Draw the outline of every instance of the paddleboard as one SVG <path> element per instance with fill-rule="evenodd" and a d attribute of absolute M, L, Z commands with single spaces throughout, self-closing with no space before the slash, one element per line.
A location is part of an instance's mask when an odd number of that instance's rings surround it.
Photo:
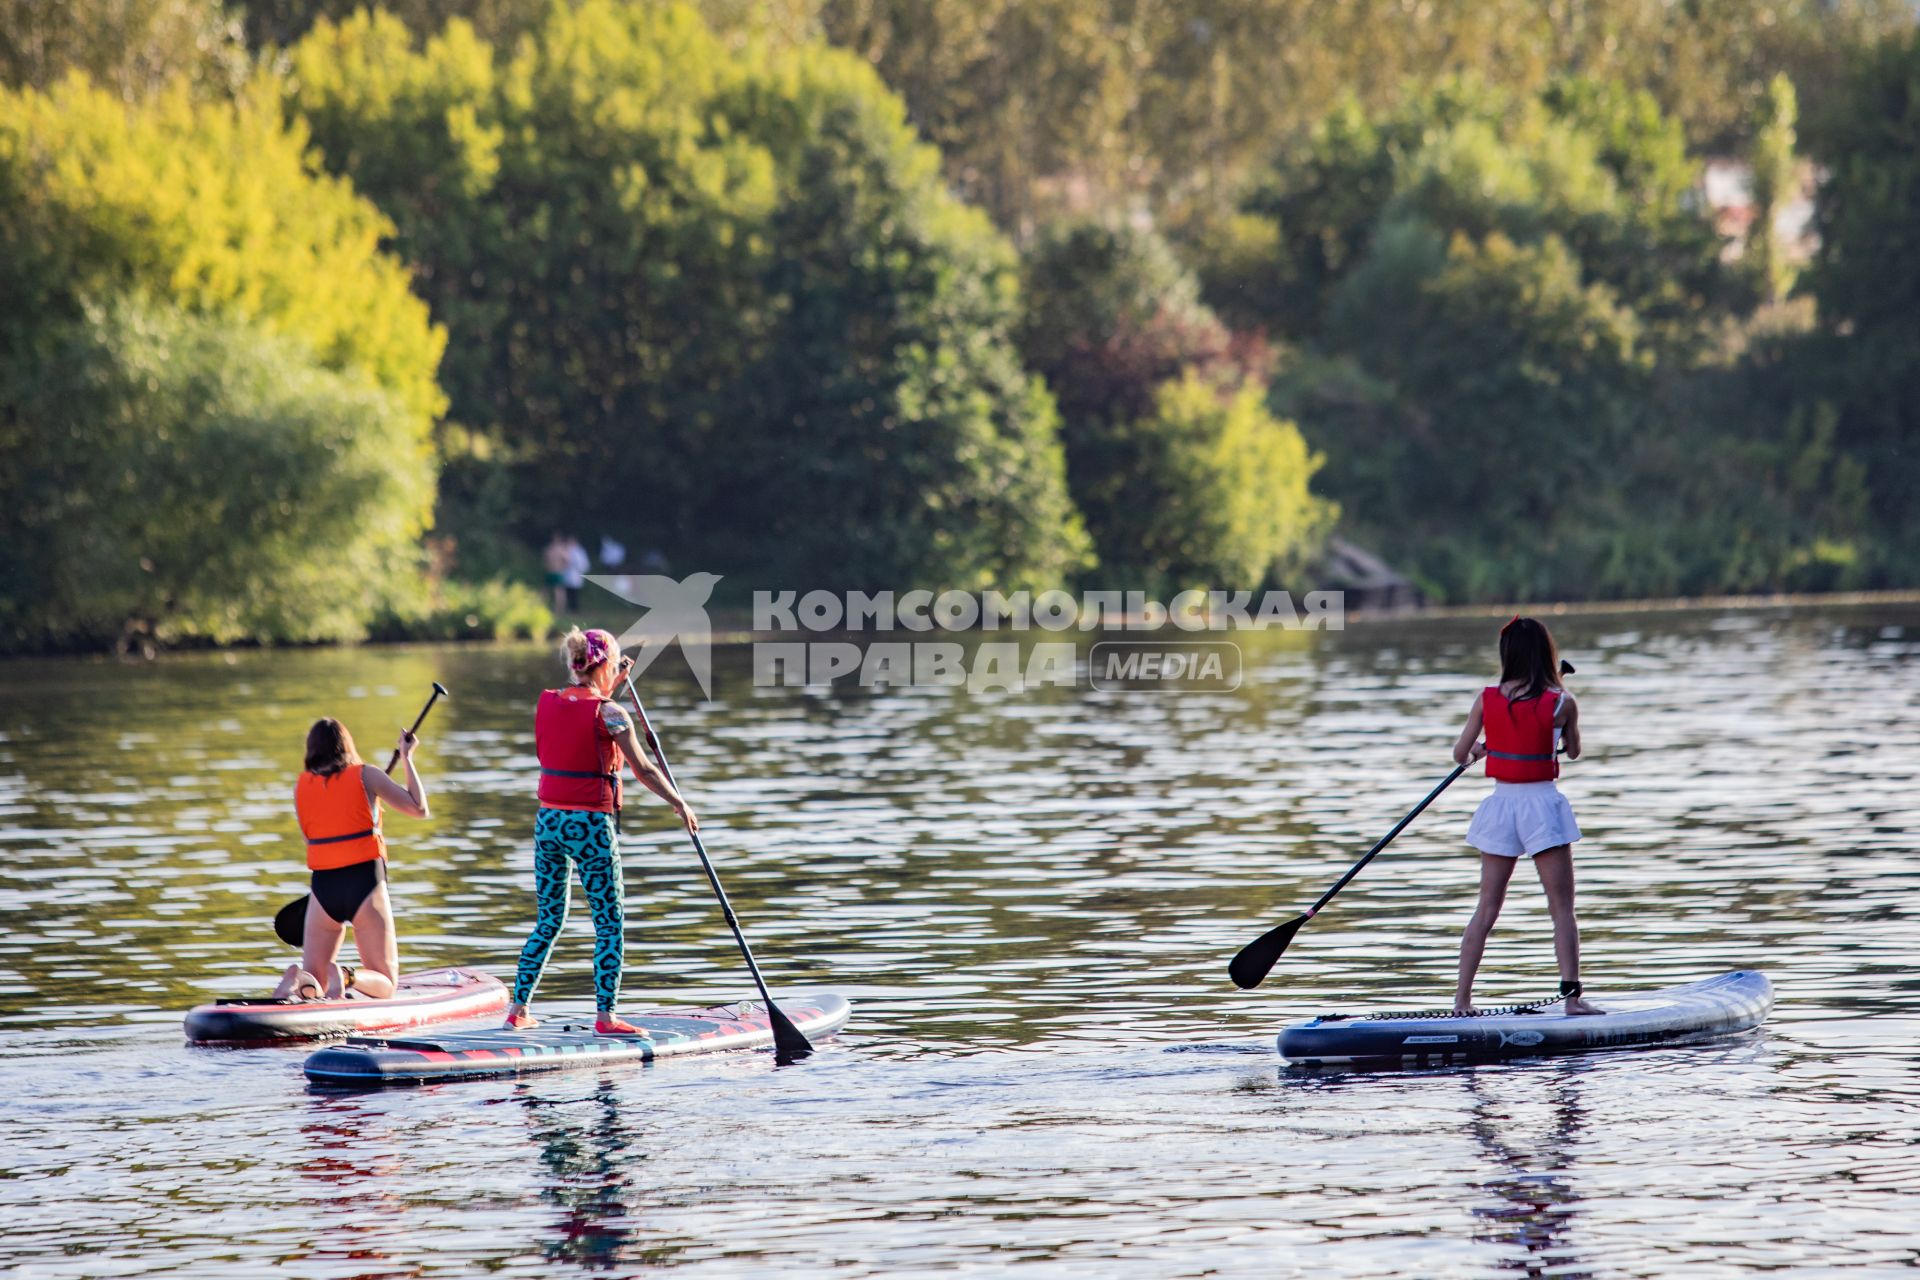
<path fill-rule="evenodd" d="M 455 967 L 403 974 L 393 998 L 381 1000 L 352 996 L 338 1000 L 279 1002 L 262 999 L 225 1000 L 196 1007 L 185 1015 L 186 1038 L 193 1043 L 257 1044 L 331 1038 L 358 1032 L 398 1031 L 458 1019 L 503 1012 L 510 998 L 507 989 L 497 978 L 477 970 Z"/>
<path fill-rule="evenodd" d="M 1327 1015 L 1287 1027 L 1278 1038 L 1279 1053 L 1290 1063 L 1305 1066 L 1417 1068 L 1548 1055 L 1673 1046 L 1716 1040 L 1753 1029 L 1764 1021 L 1773 1004 L 1772 984 L 1758 971 L 1736 971 L 1698 982 L 1641 993 L 1588 992 L 1587 999 L 1607 1012 L 1602 1016 L 1567 1016 L 1560 1002 L 1537 1012 L 1460 1017 L 1440 1016 Z"/>
<path fill-rule="evenodd" d="M 763 1006 L 756 1002 L 718 1008 L 656 1011 L 625 1019 L 650 1031 L 652 1039 L 596 1034 L 591 1021 L 555 1020 L 527 1030 L 487 1029 L 401 1037 L 356 1036 L 308 1055 L 303 1069 L 312 1081 L 330 1085 L 371 1086 L 508 1075 L 613 1064 L 637 1064 L 676 1056 L 767 1047 L 773 1038 Z M 810 1040 L 833 1033 L 847 1022 L 852 1008 L 844 998 L 830 993 L 782 999 L 779 1008 Z"/>

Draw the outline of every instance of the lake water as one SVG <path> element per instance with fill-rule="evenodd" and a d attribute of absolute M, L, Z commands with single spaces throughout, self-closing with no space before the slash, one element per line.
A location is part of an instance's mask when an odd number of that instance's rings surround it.
<path fill-rule="evenodd" d="M 754 945 L 778 990 L 837 989 L 858 1002 L 851 1027 L 807 1064 L 776 1070 L 762 1054 L 358 1094 L 309 1091 L 298 1050 L 185 1048 L 178 1019 L 193 1002 L 264 991 L 286 960 L 268 920 L 305 883 L 288 800 L 307 723 L 337 713 L 379 762 L 436 678 L 454 691 L 424 731 L 433 820 L 388 819 L 405 964 L 511 968 L 530 918 L 531 696 L 557 669 L 542 648 L 423 648 L 179 656 L 149 666 L 42 660 L 0 666 L 0 1271 L 24 1276 L 326 1277 L 625 1274 L 901 1275 L 1017 1267 L 1046 1275 L 1591 1276 L 1910 1274 L 1920 1258 L 1920 856 L 1914 850 L 1920 746 L 1920 608 L 1885 606 L 1569 616 L 1554 620 L 1581 698 L 1589 755 L 1563 781 L 1588 838 L 1577 848 L 1588 983 L 1595 997 L 1756 966 L 1774 977 L 1779 1005 L 1763 1032 L 1725 1045 L 1402 1075 L 1288 1072 L 1272 1049 L 1279 1026 L 1323 1011 L 1429 1007 L 1444 1000 L 1477 869 L 1460 836 L 1486 781 L 1465 777 L 1302 934 L 1263 988 L 1235 991 L 1224 966 L 1239 945 L 1308 903 L 1443 774 L 1461 714 L 1487 672 L 1496 620 L 1412 620 L 1248 639 L 1246 685 L 1222 694 L 756 691 L 741 650 L 719 656 L 717 702 L 701 703 L 672 656 L 649 682 L 653 713 Z M 685 839 L 652 807 L 628 810 L 629 1010 L 738 999 L 751 990 Z M 1537 999 L 1555 984 L 1543 900 L 1523 868 L 1482 972 L 1482 1000 Z M 545 1011 L 590 1008 L 587 913 L 578 904 L 541 992 Z"/>

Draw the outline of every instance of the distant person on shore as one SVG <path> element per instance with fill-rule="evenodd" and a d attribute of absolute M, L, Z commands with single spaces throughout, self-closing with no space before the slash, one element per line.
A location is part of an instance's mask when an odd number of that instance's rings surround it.
<path fill-rule="evenodd" d="M 560 614 L 566 611 L 566 582 L 569 559 L 568 542 L 562 533 L 554 531 L 543 553 L 543 564 L 546 584 L 550 595 L 554 612 Z"/>
<path fill-rule="evenodd" d="M 617 573 L 621 571 L 627 555 L 626 546 L 611 536 L 603 534 L 600 540 L 599 561 L 602 568 L 611 573 Z"/>
<path fill-rule="evenodd" d="M 614 636 L 605 631 L 572 629 L 565 638 L 563 652 L 569 675 L 567 686 L 541 692 L 535 708 L 536 752 L 540 766 L 534 836 L 536 921 L 521 954 L 505 1026 L 517 1030 L 537 1025 L 528 1007 L 569 909 L 571 874 L 577 872 L 587 896 L 595 933 L 593 971 L 598 1033 L 645 1036 L 647 1032 L 622 1020 L 617 1009 L 624 960 L 624 891 L 619 846 L 624 770 L 629 768 L 642 783 L 674 808 L 689 831 L 698 831 L 698 818 L 643 749 L 630 714 L 613 698 L 627 667 Z"/>
<path fill-rule="evenodd" d="M 663 551 L 656 547 L 648 549 L 643 555 L 640 564 L 641 571 L 646 574 L 655 575 L 671 575 L 671 564 Z"/>
<path fill-rule="evenodd" d="M 311 884 L 305 919 L 302 961 L 287 968 L 274 999 L 337 999 L 354 992 L 375 999 L 392 998 L 399 973 L 397 938 L 386 881 L 386 849 L 381 824 L 381 804 L 417 818 L 429 816 L 427 793 L 414 765 L 415 735 L 404 731 L 397 746 L 406 771 L 404 788 L 380 770 L 365 767 L 344 724 L 324 717 L 310 727 L 305 747 L 305 767 L 295 786 L 296 817 L 305 840 Z M 349 923 L 361 963 L 359 970 L 336 962 Z"/>
<path fill-rule="evenodd" d="M 578 612 L 586 576 L 592 567 L 589 555 L 577 537 L 569 536 L 566 540 L 563 580 L 569 612 Z"/>
<path fill-rule="evenodd" d="M 1570 805 L 1554 783 L 1559 771 L 1556 748 L 1562 746 L 1569 761 L 1580 758 L 1581 744 L 1577 703 L 1561 684 L 1561 667 L 1554 641 L 1544 623 L 1516 615 L 1502 630 L 1499 637 L 1500 681 L 1477 694 L 1452 755 L 1461 766 L 1484 758 L 1495 789 L 1478 807 L 1465 838 L 1482 853 L 1478 904 L 1463 933 L 1454 1011 L 1472 1013 L 1471 993 L 1486 943 L 1501 911 L 1509 882 L 1519 858 L 1530 856 L 1547 897 L 1564 1006 L 1570 1016 L 1605 1012 L 1582 998 L 1572 843 L 1582 838 Z"/>

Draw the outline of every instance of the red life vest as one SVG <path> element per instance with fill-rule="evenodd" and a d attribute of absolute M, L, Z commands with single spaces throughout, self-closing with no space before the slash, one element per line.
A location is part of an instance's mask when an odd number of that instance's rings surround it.
<path fill-rule="evenodd" d="M 624 754 L 608 732 L 601 717 L 601 707 L 609 701 L 585 689 L 571 687 L 565 690 L 544 690 L 536 704 L 536 752 L 540 767 L 538 798 L 542 807 L 562 810 L 619 814 L 622 805 Z"/>
<path fill-rule="evenodd" d="M 1562 695 L 1560 690 L 1547 689 L 1538 697 L 1511 702 L 1496 685 L 1483 690 L 1482 710 L 1487 749 L 1486 775 L 1500 781 L 1519 782 L 1549 781 L 1557 778 L 1559 772 L 1554 741 L 1554 721 Z"/>
<path fill-rule="evenodd" d="M 296 782 L 295 799 L 297 821 L 307 843 L 307 861 L 310 870 L 332 870 L 386 857 L 378 803 L 367 796 L 363 776 L 364 765 L 354 764 L 326 776 L 304 771 Z"/>

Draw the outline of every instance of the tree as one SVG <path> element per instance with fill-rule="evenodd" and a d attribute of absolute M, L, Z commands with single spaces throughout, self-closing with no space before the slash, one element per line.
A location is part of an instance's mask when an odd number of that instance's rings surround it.
<path fill-rule="evenodd" d="M 284 126 L 275 104 L 256 95 L 237 103 L 197 102 L 179 85 L 135 108 L 75 77 L 46 92 L 0 90 L 0 299 L 0 355 L 23 350 L 44 325 L 80 319 L 86 305 L 133 292 L 201 314 L 234 314 L 302 342 L 325 368 L 361 375 L 394 394 L 412 417 L 415 451 L 425 449 L 429 424 L 445 403 L 433 377 L 445 336 L 433 328 L 400 263 L 378 249 L 387 221 L 344 182 L 313 172 L 304 132 Z"/>
<path fill-rule="evenodd" d="M 1298 414 L 1313 441 L 1328 451 L 1327 489 L 1341 499 L 1354 531 L 1444 599 L 1578 598 L 1595 593 L 1595 496 L 1609 491 L 1614 459 L 1632 436 L 1635 408 L 1645 393 L 1648 362 L 1635 318 L 1606 285 L 1584 283 L 1575 255 L 1557 236 L 1523 246 L 1496 232 L 1479 241 L 1406 219 L 1383 230 L 1360 263 L 1342 282 L 1331 305 L 1331 361 L 1304 361 L 1276 386 L 1275 411 Z"/>
<path fill-rule="evenodd" d="M 1026 260 L 1027 291 L 1031 301 L 1022 339 L 1029 363 L 1046 377 L 1061 404 L 1070 488 L 1087 519 L 1106 577 L 1119 585 L 1256 587 L 1276 569 L 1297 568 L 1318 546 L 1335 508 L 1310 493 L 1309 484 L 1320 465 L 1292 423 L 1275 420 L 1264 407 L 1266 353 L 1260 344 L 1236 340 L 1199 300 L 1197 283 L 1155 233 L 1080 221 L 1055 226 L 1040 238 Z"/>
<path fill-rule="evenodd" d="M 1920 365 L 1913 356 L 1920 347 L 1920 32 L 1910 32 L 1865 52 L 1831 105 L 1809 129 L 1812 152 L 1827 171 L 1816 202 L 1815 228 L 1820 245 L 1805 281 L 1818 306 L 1822 336 L 1809 344 L 1800 368 L 1838 413 L 1838 445 L 1867 471 L 1874 514 L 1885 544 L 1879 577 L 1909 583 L 1920 566 L 1920 447 Z"/>
<path fill-rule="evenodd" d="M 1752 176 L 1753 216 L 1745 249 L 1769 303 L 1783 300 L 1792 287 L 1796 268 L 1784 255 L 1776 227 L 1777 216 L 1798 185 L 1799 161 L 1796 150 L 1797 96 L 1792 82 L 1783 75 L 1774 77 L 1757 119 L 1748 153 Z"/>
<path fill-rule="evenodd" d="M 0 649 L 265 639 L 301 641 L 357 639 L 384 599 L 418 585 L 420 525 L 431 504 L 432 467 L 418 446 L 418 424 L 397 395 L 320 365 L 302 343 L 236 319 L 124 301 L 86 309 L 81 318 L 44 328 L 0 359 L 0 628 Z"/>
<path fill-rule="evenodd" d="M 1745 278 L 1723 266 L 1713 227 L 1689 196 L 1694 173 L 1677 123 L 1661 116 L 1650 97 L 1584 81 L 1559 82 L 1537 97 L 1519 99 L 1483 83 L 1459 79 L 1377 117 L 1349 103 L 1329 115 L 1302 146 L 1286 155 L 1248 201 L 1248 211 L 1272 224 L 1276 262 L 1267 273 L 1273 291 L 1266 297 L 1234 295 L 1223 300 L 1245 319 L 1267 323 L 1280 333 L 1308 338 L 1325 323 L 1331 296 L 1385 226 L 1418 219 L 1445 237 L 1458 232 L 1476 240 L 1497 233 L 1521 245 L 1556 237 L 1574 253 L 1584 278 L 1611 287 L 1645 324 L 1649 340 L 1680 355 L 1702 351 L 1727 315 L 1743 314 L 1755 300 Z"/>
<path fill-rule="evenodd" d="M 344 184 L 309 169 L 304 136 L 283 126 L 276 102 L 196 102 L 184 84 L 131 107 L 76 75 L 49 91 L 0 91 L 0 474 L 0 512 L 5 523 L 4 645 L 101 644 L 129 626 L 162 638 L 338 638 L 358 634 L 382 590 L 418 573 L 416 539 L 432 508 L 430 424 L 443 403 L 433 373 L 443 343 L 397 262 L 377 249 L 385 220 Z"/>
<path fill-rule="evenodd" d="M 936 155 L 913 138 L 898 104 L 856 59 L 817 46 L 728 48 L 689 8 L 588 1 L 552 7 L 538 30 L 501 55 L 458 20 L 417 48 L 402 24 L 381 14 L 322 24 L 294 50 L 291 111 L 309 122 L 322 155 L 395 218 L 394 247 L 417 265 L 417 284 L 453 337 L 444 373 L 455 419 L 513 461 L 523 534 L 538 536 L 557 518 L 634 531 L 667 547 L 694 547 L 734 568 L 813 572 L 846 585 L 1049 581 L 1084 561 L 1087 543 L 1067 498 L 1051 404 L 1020 366 L 1011 338 L 1019 300 L 1011 252 L 986 221 L 943 191 Z"/>

